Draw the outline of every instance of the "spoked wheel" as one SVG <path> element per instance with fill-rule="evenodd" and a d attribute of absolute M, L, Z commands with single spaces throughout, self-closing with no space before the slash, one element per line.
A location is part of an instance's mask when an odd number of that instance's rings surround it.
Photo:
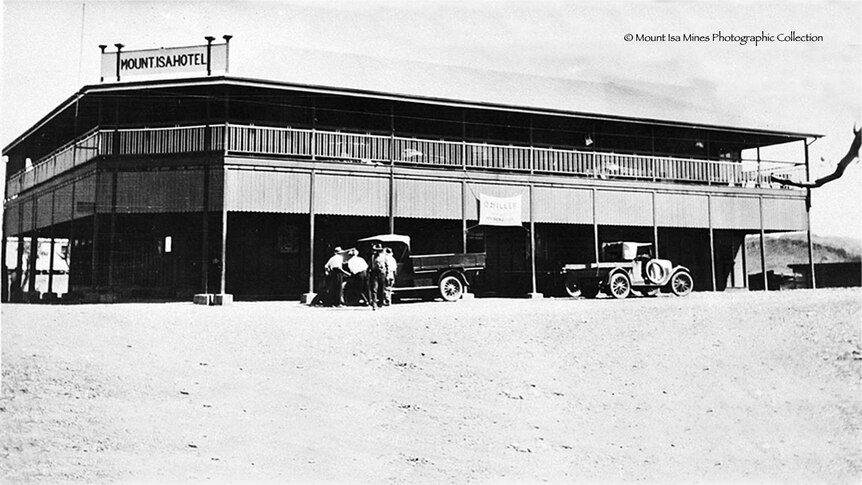
<path fill-rule="evenodd" d="M 440 294 L 443 299 L 450 302 L 459 300 L 462 297 L 464 288 L 463 284 L 459 278 L 452 275 L 448 275 L 441 279 L 439 284 Z"/>
<path fill-rule="evenodd" d="M 582 294 L 581 289 L 575 280 L 570 280 L 565 283 L 565 290 L 567 294 L 571 297 L 576 298 Z"/>
<path fill-rule="evenodd" d="M 685 271 L 678 271 L 671 279 L 670 287 L 673 293 L 678 296 L 687 296 L 693 289 L 693 281 L 691 275 Z"/>
<path fill-rule="evenodd" d="M 616 273 L 611 278 L 609 282 L 609 292 L 614 298 L 621 299 L 628 297 L 631 291 L 631 285 L 629 277 L 623 273 Z"/>

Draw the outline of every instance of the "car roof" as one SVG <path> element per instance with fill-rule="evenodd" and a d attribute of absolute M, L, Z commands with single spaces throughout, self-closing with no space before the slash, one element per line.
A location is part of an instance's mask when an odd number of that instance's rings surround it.
<path fill-rule="evenodd" d="M 616 241 L 612 242 L 604 243 L 604 246 L 617 245 L 621 245 L 625 244 L 631 246 L 639 247 L 652 246 L 652 243 L 643 243 L 624 241 Z"/>
<path fill-rule="evenodd" d="M 383 235 L 372 236 L 357 240 L 358 243 L 365 242 L 395 243 L 399 243 L 407 245 L 409 248 L 410 244 L 410 237 L 405 235 L 391 234 L 381 234 Z"/>

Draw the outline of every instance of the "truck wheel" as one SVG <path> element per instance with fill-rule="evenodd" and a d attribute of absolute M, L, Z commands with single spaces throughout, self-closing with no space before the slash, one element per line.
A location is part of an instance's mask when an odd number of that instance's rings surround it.
<path fill-rule="evenodd" d="M 582 294 L 581 289 L 575 280 L 565 282 L 565 290 L 567 294 L 571 297 L 576 298 Z"/>
<path fill-rule="evenodd" d="M 596 298 L 599 292 L 599 286 L 583 286 L 581 289 L 581 295 L 588 299 L 592 299 Z"/>
<path fill-rule="evenodd" d="M 685 271 L 679 271 L 672 276 L 670 284 L 672 292 L 677 296 L 687 296 L 693 289 L 693 281 L 691 275 Z"/>
<path fill-rule="evenodd" d="M 629 277 L 623 273 L 617 273 L 610 277 L 609 286 L 609 292 L 614 298 L 621 299 L 628 297 L 631 291 L 631 285 Z"/>
<path fill-rule="evenodd" d="M 446 301 L 458 301 L 462 296 L 464 287 L 462 281 L 457 276 L 451 275 L 447 275 L 441 279 L 439 283 L 440 295 Z"/>

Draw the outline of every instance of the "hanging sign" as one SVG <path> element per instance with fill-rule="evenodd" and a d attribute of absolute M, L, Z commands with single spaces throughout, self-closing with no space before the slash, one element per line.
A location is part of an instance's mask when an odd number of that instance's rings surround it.
<path fill-rule="evenodd" d="M 494 197 L 483 194 L 479 194 L 479 225 L 496 226 L 516 226 L 520 227 L 522 224 L 521 195 L 506 198 Z"/>
<path fill-rule="evenodd" d="M 186 73 L 201 73 L 206 74 L 216 71 L 226 72 L 228 59 L 228 43 L 218 44 L 130 51 L 110 52 L 103 52 L 101 59 L 101 74 L 105 80 L 123 79 L 129 76 L 156 75 Z"/>

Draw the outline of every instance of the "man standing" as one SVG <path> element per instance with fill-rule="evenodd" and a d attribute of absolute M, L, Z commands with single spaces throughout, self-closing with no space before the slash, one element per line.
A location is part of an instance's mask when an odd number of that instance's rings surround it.
<path fill-rule="evenodd" d="M 397 262 L 395 259 L 391 248 L 385 247 L 383 253 L 387 263 L 387 271 L 385 281 L 385 286 L 384 293 L 385 297 L 384 306 L 390 306 L 392 299 L 392 294 L 396 276 L 397 266 Z"/>
<path fill-rule="evenodd" d="M 343 305 L 343 278 L 346 273 L 343 268 L 344 260 L 344 253 L 340 247 L 336 247 L 333 252 L 333 256 L 326 263 L 324 269 L 326 292 L 326 297 L 324 301 L 324 306 L 339 306 Z"/>
<path fill-rule="evenodd" d="M 383 306 L 386 300 L 385 295 L 386 277 L 389 272 L 387 259 L 383 251 L 383 247 L 379 244 L 375 244 L 372 248 L 372 257 L 370 281 L 370 296 L 372 309 L 376 310 L 378 306 Z"/>

